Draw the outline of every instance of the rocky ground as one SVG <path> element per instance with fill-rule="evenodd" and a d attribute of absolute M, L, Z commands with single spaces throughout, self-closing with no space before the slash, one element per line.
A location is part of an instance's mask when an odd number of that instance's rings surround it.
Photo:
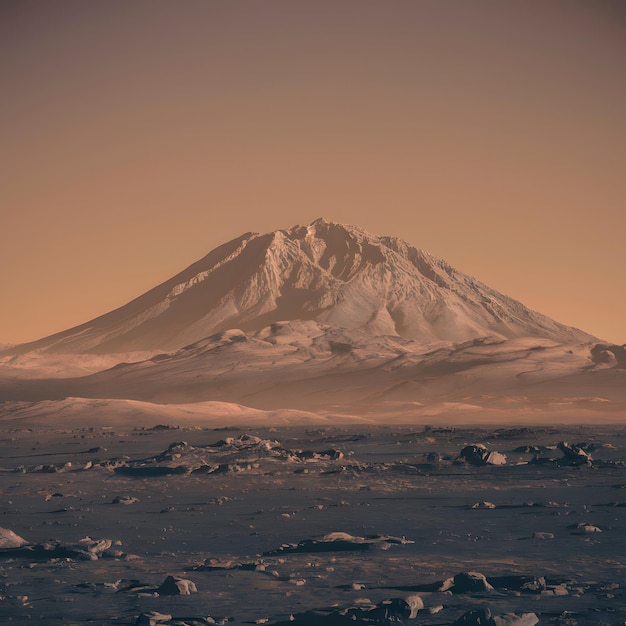
<path fill-rule="evenodd" d="M 626 429 L 619 427 L 465 429 L 376 426 L 248 429 L 157 428 L 130 430 L 99 428 L 64 430 L 5 429 L 0 435 L 0 621 L 19 624 L 220 624 L 486 624 L 493 626 L 624 624 L 626 617 Z"/>

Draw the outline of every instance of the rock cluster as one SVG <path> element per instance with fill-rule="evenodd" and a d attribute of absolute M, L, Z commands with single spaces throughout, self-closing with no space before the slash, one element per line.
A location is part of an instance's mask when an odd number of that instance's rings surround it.
<path fill-rule="evenodd" d="M 411 595 L 406 597 L 386 599 L 376 604 L 366 603 L 340 608 L 335 608 L 323 610 L 312 610 L 293 615 L 285 622 L 276 622 L 273 626 L 285 626 L 289 625 L 302 626 L 315 626 L 324 624 L 330 626 L 352 626 L 356 624 L 367 626 L 386 626 L 390 624 L 401 624 L 408 620 L 415 619 L 424 606 L 422 598 L 418 595 Z"/>
<path fill-rule="evenodd" d="M 316 539 L 309 539 L 303 540 L 296 544 L 285 544 L 274 550 L 264 553 L 264 556 L 273 556 L 285 553 L 307 553 L 328 552 L 361 551 L 371 550 L 377 548 L 385 550 L 392 545 L 402 545 L 414 543 L 414 542 L 403 537 L 395 537 L 384 535 L 371 535 L 363 537 L 351 535 L 343 532 L 333 532 Z"/>
<path fill-rule="evenodd" d="M 507 461 L 506 456 L 496 451 L 490 451 L 487 447 L 482 444 L 472 444 L 463 448 L 459 455 L 459 459 L 468 463 L 473 466 L 498 465 L 505 465 Z"/>

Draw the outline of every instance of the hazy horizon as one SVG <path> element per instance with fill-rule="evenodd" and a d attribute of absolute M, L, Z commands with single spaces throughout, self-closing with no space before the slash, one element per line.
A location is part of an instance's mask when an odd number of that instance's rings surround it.
<path fill-rule="evenodd" d="M 247 231 L 269 232 L 320 218 L 364 227 L 375 235 L 396 235 L 548 317 L 617 343 L 625 343 L 626 293 L 621 287 L 626 264 L 623 160 L 626 146 L 626 84 L 622 78 L 626 51 L 626 13 L 622 3 L 610 1 L 444 2 L 269 2 L 263 3 L 138 0 L 132 3 L 7 0 L 0 8 L 0 76 L 5 89 L 0 110 L 3 238 L 0 250 L 0 280 L 5 296 L 0 313 L 0 342 L 22 343 L 70 328 L 122 305 L 170 277 L 221 244 Z"/>

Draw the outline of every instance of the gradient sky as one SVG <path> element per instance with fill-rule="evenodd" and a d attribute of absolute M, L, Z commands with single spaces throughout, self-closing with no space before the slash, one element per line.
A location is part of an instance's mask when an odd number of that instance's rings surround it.
<path fill-rule="evenodd" d="M 0 290 L 0 342 L 22 342 L 60 331 L 117 307 L 177 272 L 219 244 L 249 230 L 266 231 L 307 223 L 318 217 L 362 226 L 374 233 L 398 235 L 534 309 L 616 343 L 626 342 L 626 4 L 620 0 L 289 0 L 285 1 L 193 0 L 2 0 L 0 7 Z"/>

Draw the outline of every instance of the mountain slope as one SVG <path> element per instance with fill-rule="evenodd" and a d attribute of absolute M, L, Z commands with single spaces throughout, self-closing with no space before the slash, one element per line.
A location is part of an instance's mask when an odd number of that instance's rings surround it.
<path fill-rule="evenodd" d="M 117 365 L 88 375 L 82 372 L 64 377 L 14 375 L 0 376 L 0 419 L 38 418 L 60 409 L 64 425 L 73 414 L 92 423 L 95 409 L 103 417 L 109 409 L 131 417 L 131 413 L 165 416 L 171 408 L 171 419 L 182 419 L 181 407 L 191 411 L 190 403 L 199 403 L 193 411 L 199 417 L 204 410 L 209 421 L 224 413 L 223 406 L 209 406 L 205 403 L 229 403 L 266 411 L 286 410 L 285 416 L 303 411 L 331 418 L 409 422 L 417 417 L 440 416 L 444 419 L 498 420 L 502 423 L 553 422 L 555 418 L 567 420 L 622 421 L 626 405 L 626 367 L 610 362 L 588 344 L 564 345 L 543 338 L 477 339 L 460 343 L 442 342 L 427 344 L 395 336 L 373 336 L 364 329 L 347 330 L 310 321 L 278 322 L 252 334 L 231 330 L 218 333 L 177 351 Z M 53 355 L 54 361 L 84 359 L 91 355 Z M 61 403 L 67 398 L 75 398 L 69 405 Z M 95 356 L 104 363 L 108 357 Z M 134 405 L 125 401 L 151 404 Z"/>
<path fill-rule="evenodd" d="M 563 343 L 594 341 L 593 337 L 579 330 L 562 325 L 493 290 L 445 263 L 395 237 L 374 236 L 359 228 L 332 223 L 319 219 L 310 224 L 265 234 L 247 233 L 223 245 L 172 278 L 122 307 L 82 325 L 37 341 L 12 348 L 10 354 L 21 354 L 36 349 L 60 353 L 110 353 L 143 350 L 176 350 L 217 332 L 233 328 L 255 331 L 281 320 L 309 320 L 346 329 L 362 329 L 371 335 L 392 335 L 423 342 L 442 341 L 463 341 L 488 336 L 497 338 L 536 337 Z"/>

